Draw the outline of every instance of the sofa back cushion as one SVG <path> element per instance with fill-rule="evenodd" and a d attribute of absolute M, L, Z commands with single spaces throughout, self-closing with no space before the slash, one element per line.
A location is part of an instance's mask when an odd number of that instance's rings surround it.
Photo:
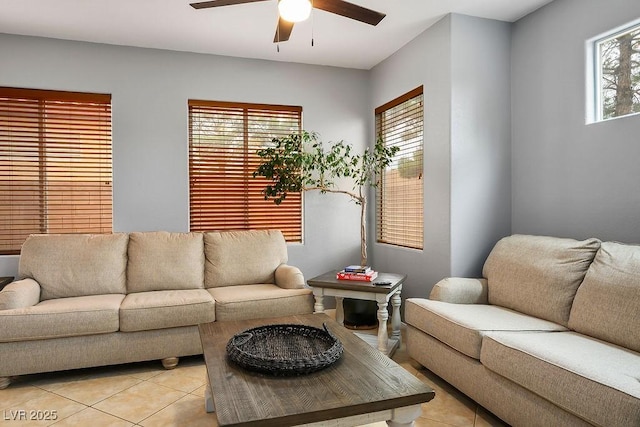
<path fill-rule="evenodd" d="M 571 311 L 569 322 L 569 327 L 578 332 L 640 352 L 640 246 L 609 242 L 603 242 L 601 247 L 597 254 L 577 292 Z"/>
<path fill-rule="evenodd" d="M 40 284 L 41 290 L 40 299 L 44 301 L 49 299 L 107 294 L 124 294 L 126 289 L 127 242 L 129 237 L 123 233 L 89 235 L 83 234 L 67 234 L 33 235 L 27 238 L 22 247 L 19 265 L 19 278 L 32 278 Z"/>
<path fill-rule="evenodd" d="M 578 240 L 543 236 L 514 235 L 501 239 L 495 246 L 484 264 L 483 275 L 488 281 L 488 303 L 501 306 L 567 326 L 572 303 L 579 286 L 600 245 L 600 241 L 596 239 Z"/>
<path fill-rule="evenodd" d="M 127 293 L 168 290 L 204 289 L 204 249 L 202 233 L 172 233 L 163 231 L 161 232 L 138 232 L 130 233 L 128 249 L 129 260 L 127 270 Z"/>
<path fill-rule="evenodd" d="M 263 284 L 275 284 L 275 270 L 279 265 L 287 262 L 287 249 L 285 240 L 281 232 L 277 230 L 252 230 L 250 231 L 216 232 L 205 233 L 204 237 L 206 261 L 205 270 L 205 284 L 207 288 L 236 285 Z"/>

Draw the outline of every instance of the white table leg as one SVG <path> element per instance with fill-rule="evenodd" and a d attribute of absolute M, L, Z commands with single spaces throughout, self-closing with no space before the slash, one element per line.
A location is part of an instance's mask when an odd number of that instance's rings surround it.
<path fill-rule="evenodd" d="M 396 339 L 400 340 L 401 338 L 400 325 L 401 327 L 400 311 L 401 301 L 401 297 L 400 295 L 401 291 L 397 291 L 391 298 L 391 303 L 393 308 L 392 319 L 392 333 L 391 335 L 392 339 Z"/>
<path fill-rule="evenodd" d="M 324 311 L 323 299 L 324 297 L 322 288 L 313 288 L 313 292 L 315 301 L 314 308 L 314 313 L 323 313 Z"/>
<path fill-rule="evenodd" d="M 344 316 L 343 297 L 335 297 L 336 303 L 336 322 L 342 326 L 344 326 Z"/>
<path fill-rule="evenodd" d="M 414 405 L 406 407 L 393 409 L 393 415 L 391 419 L 387 421 L 388 427 L 409 427 L 414 426 L 414 421 L 422 414 L 421 405 Z"/>
<path fill-rule="evenodd" d="M 386 297 L 383 301 L 378 301 L 378 307 L 377 316 L 379 324 L 378 329 L 378 349 L 385 354 L 387 354 L 388 346 L 388 338 L 387 325 L 388 315 Z"/>
<path fill-rule="evenodd" d="M 211 389 L 210 385 L 207 381 L 207 383 L 205 391 L 205 409 L 207 413 L 211 413 L 216 411 L 215 410 Z"/>

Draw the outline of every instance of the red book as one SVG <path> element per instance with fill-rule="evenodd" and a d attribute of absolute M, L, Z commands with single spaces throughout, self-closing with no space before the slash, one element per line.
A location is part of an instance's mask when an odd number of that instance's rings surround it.
<path fill-rule="evenodd" d="M 356 281 L 371 282 L 377 277 L 378 273 L 374 271 L 365 274 L 359 273 L 354 273 L 339 271 L 336 276 L 338 280 L 347 280 Z"/>

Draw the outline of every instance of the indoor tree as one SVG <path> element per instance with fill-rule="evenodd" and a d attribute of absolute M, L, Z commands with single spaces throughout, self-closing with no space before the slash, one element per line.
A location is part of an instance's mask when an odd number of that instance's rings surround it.
<path fill-rule="evenodd" d="M 399 147 L 386 147 L 381 138 L 377 139 L 373 149 L 367 148 L 360 154 L 353 152 L 352 146 L 341 141 L 331 144 L 328 148 L 321 142 L 318 133 L 304 131 L 283 137 L 273 138 L 270 146 L 256 151 L 262 162 L 253 174 L 254 177 L 262 176 L 271 182 L 263 189 L 264 199 L 271 199 L 278 205 L 286 198 L 288 193 L 306 191 L 318 191 L 322 193 L 334 193 L 345 194 L 360 207 L 361 265 L 367 265 L 366 218 L 366 198 L 368 187 L 377 187 L 382 173 L 391 163 Z M 337 187 L 336 181 L 345 178 L 352 180 L 353 186 L 349 190 Z"/>

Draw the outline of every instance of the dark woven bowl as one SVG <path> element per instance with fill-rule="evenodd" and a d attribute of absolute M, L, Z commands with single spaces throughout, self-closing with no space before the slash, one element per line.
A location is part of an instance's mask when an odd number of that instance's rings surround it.
<path fill-rule="evenodd" d="M 228 342 L 226 348 L 229 359 L 241 367 L 253 371 L 278 376 L 291 376 L 307 374 L 327 367 L 337 361 L 343 353 L 342 343 L 328 331 L 327 327 L 323 324 L 324 329 L 298 324 L 277 324 L 252 328 L 235 335 Z"/>

